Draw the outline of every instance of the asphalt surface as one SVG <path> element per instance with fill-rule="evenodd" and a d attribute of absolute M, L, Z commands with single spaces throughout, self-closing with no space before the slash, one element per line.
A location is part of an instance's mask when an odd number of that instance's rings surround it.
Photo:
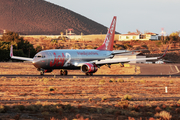
<path fill-rule="evenodd" d="M 141 71 L 140 75 L 178 75 L 176 76 L 180 75 L 180 64 L 137 64 L 135 65 L 140 67 L 140 71 Z"/>
<path fill-rule="evenodd" d="M 113 77 L 111 78 L 116 77 L 130 78 L 132 77 L 136 78 L 143 77 L 180 77 L 180 74 L 175 75 L 173 74 L 171 75 L 95 75 L 91 76 L 81 75 L 69 75 L 65 76 L 57 75 L 53 76 L 55 75 L 43 75 L 45 76 L 37 75 L 0 75 L 0 77 L 14 78 L 19 77 L 34 77 L 38 78 L 49 77 L 64 78 L 73 78 L 75 76 L 79 78 L 95 77 Z"/>

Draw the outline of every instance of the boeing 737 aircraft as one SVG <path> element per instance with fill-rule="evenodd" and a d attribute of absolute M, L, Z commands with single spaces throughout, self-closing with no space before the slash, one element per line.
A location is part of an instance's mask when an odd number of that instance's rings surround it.
<path fill-rule="evenodd" d="M 86 74 L 87 75 L 92 75 L 97 71 L 99 67 L 106 64 L 109 65 L 117 63 L 124 63 L 132 61 L 143 60 L 154 60 L 159 59 L 165 56 L 166 51 L 163 56 L 159 57 L 144 58 L 138 59 L 120 59 L 122 58 L 116 59 L 111 59 L 117 54 L 122 54 L 122 52 L 117 52 L 113 51 L 114 36 L 115 32 L 116 22 L 116 17 L 115 15 L 110 26 L 103 44 L 99 47 L 97 49 L 89 50 L 83 49 L 79 50 L 65 49 L 60 50 L 60 49 L 45 50 L 40 52 L 36 54 L 34 58 L 27 58 L 23 57 L 13 56 L 13 46 L 11 46 L 11 48 L 10 55 L 12 59 L 16 59 L 20 60 L 31 61 L 33 65 L 37 68 L 41 75 L 44 75 L 44 73 L 51 72 L 55 69 L 61 69 L 60 71 L 60 75 L 66 75 L 68 74 L 67 70 L 80 70 Z M 128 51 L 131 52 L 133 51 Z"/>

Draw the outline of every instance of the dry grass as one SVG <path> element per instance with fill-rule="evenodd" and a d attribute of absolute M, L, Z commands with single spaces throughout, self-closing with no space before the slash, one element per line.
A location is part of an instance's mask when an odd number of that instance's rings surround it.
<path fill-rule="evenodd" d="M 43 78 L 38 78 L 32 77 L 28 78 L 22 77 L 11 78 L 1 77 L 0 80 L 0 119 L 13 119 L 16 117 L 22 119 L 41 119 L 39 118 L 56 120 L 65 119 L 71 120 L 72 119 L 94 119 L 92 120 L 105 119 L 147 119 L 149 118 L 154 119 L 176 119 L 180 118 L 179 114 L 180 112 L 180 105 L 179 99 L 161 100 L 155 100 L 155 98 L 164 97 L 180 97 L 180 83 L 179 78 L 164 78 L 166 77 L 158 78 L 114 78 L 106 77 L 100 78 L 96 77 L 82 78 L 78 78 L 78 76 L 74 76 L 73 78 L 66 78 L 52 77 L 48 78 L 44 76 Z M 28 73 L 31 74 L 38 74 L 34 72 L 34 68 L 28 63 L 20 63 L 20 68 L 16 62 L 15 64 L 9 63 L 2 63 L 0 72 L 2 72 L 10 70 L 10 74 L 15 74 L 19 73 L 24 74 Z M 165 93 L 165 89 L 166 85 L 168 88 L 168 93 Z M 24 66 L 29 67 L 24 69 Z M 152 101 L 148 99 L 153 98 Z M 111 80 L 113 82 L 108 82 Z M 56 101 L 51 101 L 54 99 Z"/>

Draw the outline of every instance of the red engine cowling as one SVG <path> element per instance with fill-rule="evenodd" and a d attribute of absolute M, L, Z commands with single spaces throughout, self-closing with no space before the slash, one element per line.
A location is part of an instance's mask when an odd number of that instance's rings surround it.
<path fill-rule="evenodd" d="M 82 72 L 87 73 L 95 73 L 98 69 L 98 67 L 94 64 L 88 63 L 86 63 L 82 65 L 81 70 Z"/>

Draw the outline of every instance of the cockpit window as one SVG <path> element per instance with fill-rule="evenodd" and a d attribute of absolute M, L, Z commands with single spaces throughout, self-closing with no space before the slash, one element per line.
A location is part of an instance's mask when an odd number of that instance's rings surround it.
<path fill-rule="evenodd" d="M 45 56 L 40 55 L 36 55 L 35 58 L 45 58 Z"/>

